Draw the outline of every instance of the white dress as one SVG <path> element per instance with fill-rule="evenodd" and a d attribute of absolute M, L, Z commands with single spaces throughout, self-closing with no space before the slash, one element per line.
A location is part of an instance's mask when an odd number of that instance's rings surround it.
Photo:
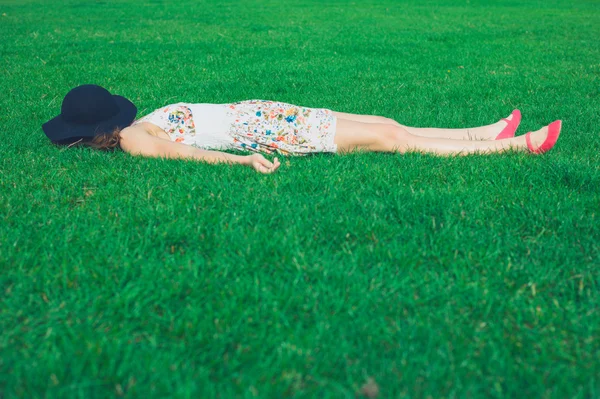
<path fill-rule="evenodd" d="M 228 104 L 200 104 L 178 103 L 165 106 L 134 122 L 134 124 L 149 122 L 164 130 L 170 137 L 172 141 L 201 148 L 218 150 L 231 149 L 269 153 L 276 152 L 285 155 L 304 155 L 321 152 L 337 152 L 337 147 L 334 142 L 336 123 L 336 118 L 331 110 L 318 108 L 303 107 L 285 103 L 262 100 L 251 100 Z"/>

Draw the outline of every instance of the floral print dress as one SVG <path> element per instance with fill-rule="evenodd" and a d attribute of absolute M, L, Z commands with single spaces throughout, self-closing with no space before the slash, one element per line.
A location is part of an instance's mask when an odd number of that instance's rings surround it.
<path fill-rule="evenodd" d="M 266 154 L 277 153 L 284 155 L 305 155 L 322 152 L 337 152 L 337 147 L 334 143 L 336 124 L 336 118 L 331 110 L 303 107 L 280 102 L 261 100 L 250 100 L 229 104 L 193 104 L 179 103 L 165 106 L 138 120 L 134 124 L 145 122 L 153 123 L 168 133 L 172 141 L 205 149 L 235 149 L 245 151 L 261 152 Z"/>
<path fill-rule="evenodd" d="M 337 152 L 337 147 L 334 142 L 336 119 L 331 110 L 323 109 L 308 108 L 285 103 L 262 100 L 248 100 L 227 105 L 232 122 L 230 132 L 238 149 L 268 153 L 276 152 L 285 155 L 306 155 L 311 153 L 328 152 Z"/>

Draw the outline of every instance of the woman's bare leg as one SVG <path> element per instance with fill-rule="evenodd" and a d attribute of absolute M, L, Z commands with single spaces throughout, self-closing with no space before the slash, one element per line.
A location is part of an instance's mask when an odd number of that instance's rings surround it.
<path fill-rule="evenodd" d="M 441 138 L 465 140 L 493 140 L 508 124 L 503 119 L 493 124 L 479 127 L 460 129 L 430 128 L 421 128 L 405 126 L 392 119 L 378 116 L 351 114 L 339 112 L 333 112 L 339 118 L 366 123 L 372 123 L 389 124 L 401 127 L 414 135 L 425 137 Z M 511 120 L 513 116 L 512 114 L 505 119 Z"/>
<path fill-rule="evenodd" d="M 464 155 L 474 153 L 497 153 L 511 149 L 519 151 L 527 151 L 526 136 L 522 136 L 500 140 L 458 140 L 443 138 L 422 137 L 414 135 L 402 127 L 391 124 L 377 123 L 364 123 L 338 117 L 335 140 L 339 152 L 350 152 L 358 150 L 385 152 L 398 152 L 402 153 L 412 151 L 423 152 L 441 155 Z M 537 146 L 542 144 L 547 136 L 549 130 L 545 127 L 531 134 L 532 145 Z"/>

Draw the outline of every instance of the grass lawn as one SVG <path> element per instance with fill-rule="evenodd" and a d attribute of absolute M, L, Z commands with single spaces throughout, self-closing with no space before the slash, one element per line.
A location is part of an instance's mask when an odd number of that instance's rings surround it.
<path fill-rule="evenodd" d="M 501 1 L 465 0 L 292 1 L 105 0 L 0 0 L 0 398 L 190 397 L 347 398 L 366 396 L 383 398 L 506 397 L 545 398 L 599 398 L 600 389 L 600 3 L 591 0 Z M 259 98 L 348 112 L 389 116 L 407 125 L 461 127 L 493 123 L 517 107 L 524 113 L 519 135 L 561 118 L 564 130 L 557 146 L 545 156 L 518 154 L 442 158 L 417 154 L 383 154 L 323 155 L 286 159 L 276 175 L 260 175 L 249 168 L 131 157 L 122 152 L 102 153 L 87 149 L 62 149 L 51 146 L 40 125 L 59 112 L 62 97 L 74 86 L 93 82 L 134 100 L 141 116 L 173 101 L 223 103 Z"/>

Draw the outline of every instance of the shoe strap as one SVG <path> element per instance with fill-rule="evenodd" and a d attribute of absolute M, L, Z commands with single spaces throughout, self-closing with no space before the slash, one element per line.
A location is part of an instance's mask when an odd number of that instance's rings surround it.
<path fill-rule="evenodd" d="M 533 146 L 530 138 L 531 132 L 528 132 L 525 136 L 526 141 L 528 148 L 531 152 L 536 153 L 537 151 Z"/>

